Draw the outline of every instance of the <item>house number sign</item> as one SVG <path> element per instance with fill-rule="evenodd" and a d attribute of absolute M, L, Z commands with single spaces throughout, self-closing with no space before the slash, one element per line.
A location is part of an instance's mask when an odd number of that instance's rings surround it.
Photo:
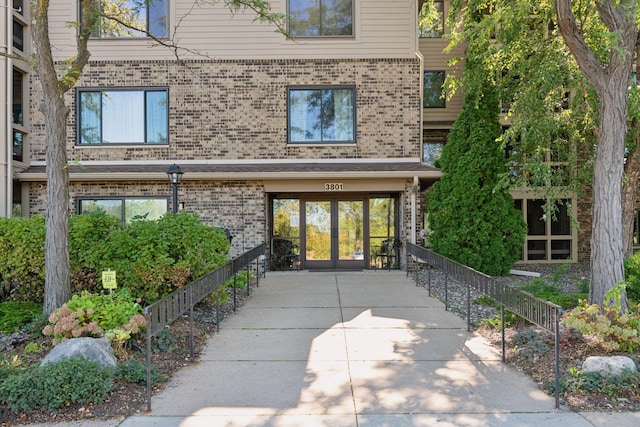
<path fill-rule="evenodd" d="M 325 191 L 343 191 L 343 183 L 325 183 L 324 186 Z"/>

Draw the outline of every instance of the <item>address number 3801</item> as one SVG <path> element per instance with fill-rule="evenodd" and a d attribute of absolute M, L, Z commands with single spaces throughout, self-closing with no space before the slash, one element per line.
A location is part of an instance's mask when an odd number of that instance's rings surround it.
<path fill-rule="evenodd" d="M 325 183 L 324 186 L 325 191 L 343 191 L 343 183 Z"/>

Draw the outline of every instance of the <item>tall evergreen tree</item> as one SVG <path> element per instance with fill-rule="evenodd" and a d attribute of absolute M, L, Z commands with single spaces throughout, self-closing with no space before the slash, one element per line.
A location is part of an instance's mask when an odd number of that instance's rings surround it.
<path fill-rule="evenodd" d="M 465 88 L 464 106 L 452 128 L 440 160 L 444 175 L 429 195 L 429 220 L 431 231 L 429 241 L 436 252 L 490 275 L 506 274 L 520 255 L 526 231 L 526 227 L 520 211 L 515 208 L 514 201 L 507 188 L 500 186 L 501 176 L 507 173 L 505 155 L 499 140 L 502 130 L 499 120 L 499 99 L 496 87 L 490 79 L 490 73 L 483 72 L 481 64 L 470 57 L 465 66 L 465 73 L 474 75 L 475 85 Z"/>

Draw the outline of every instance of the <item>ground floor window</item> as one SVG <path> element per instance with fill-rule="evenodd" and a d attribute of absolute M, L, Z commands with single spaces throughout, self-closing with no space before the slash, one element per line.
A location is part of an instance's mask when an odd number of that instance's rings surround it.
<path fill-rule="evenodd" d="M 117 217 L 124 224 L 129 223 L 135 219 L 139 219 L 154 220 L 158 219 L 168 211 L 168 197 L 154 198 L 121 197 L 119 198 L 82 198 L 77 201 L 77 214 L 83 214 L 101 212 Z"/>
<path fill-rule="evenodd" d="M 539 261 L 543 262 L 572 260 L 576 259 L 577 237 L 577 230 L 572 225 L 571 212 L 575 212 L 575 201 L 571 199 L 561 199 L 556 205 L 554 210 L 550 208 L 550 201 L 537 198 L 515 197 L 515 205 L 522 213 L 527 225 L 527 233 L 525 242 L 521 255 L 521 261 Z"/>
<path fill-rule="evenodd" d="M 329 197 L 323 194 L 282 195 L 271 196 L 271 217 L 270 264 L 272 269 L 323 268 L 399 268 L 398 212 L 398 196 L 394 194 L 345 194 Z"/>

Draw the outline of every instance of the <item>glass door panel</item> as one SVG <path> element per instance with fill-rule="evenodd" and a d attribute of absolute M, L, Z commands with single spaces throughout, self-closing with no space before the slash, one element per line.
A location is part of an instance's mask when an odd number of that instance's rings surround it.
<path fill-rule="evenodd" d="M 369 201 L 369 234 L 370 262 L 369 266 L 373 268 L 397 268 L 398 256 L 399 256 L 398 249 L 395 238 L 396 236 L 396 199 L 390 196 L 382 196 L 380 197 L 372 197 Z"/>
<path fill-rule="evenodd" d="M 364 260 L 364 236 L 363 201 L 338 201 L 338 260 L 343 261 Z"/>
<path fill-rule="evenodd" d="M 272 236 L 270 250 L 270 266 L 272 270 L 297 269 L 300 265 L 300 203 L 299 199 L 274 198 L 273 203 L 272 220 L 273 224 L 272 229 Z"/>
<path fill-rule="evenodd" d="M 305 258 L 307 262 L 320 261 L 329 261 L 332 259 L 331 240 L 331 201 L 306 201 L 305 206 L 305 216 L 306 224 L 305 231 L 306 247 Z"/>

